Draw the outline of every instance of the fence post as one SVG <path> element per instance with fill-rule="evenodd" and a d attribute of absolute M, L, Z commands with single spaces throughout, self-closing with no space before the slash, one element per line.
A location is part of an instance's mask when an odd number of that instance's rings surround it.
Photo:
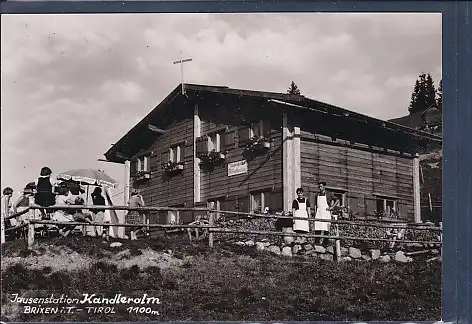
<path fill-rule="evenodd" d="M 441 250 L 441 257 L 443 254 L 443 243 L 442 245 L 443 241 L 443 222 L 441 222 L 443 221 L 439 222 L 440 230 L 441 228 L 440 234 Z"/>
<path fill-rule="evenodd" d="M 335 234 L 338 238 L 335 241 L 336 256 L 336 260 L 339 262 L 341 259 L 341 248 L 339 236 L 340 236 L 339 225 L 337 222 L 335 225 Z M 336 213 L 333 218 L 337 221 L 338 220 L 338 216 Z"/>
<path fill-rule="evenodd" d="M 33 243 L 34 245 L 35 231 L 35 227 L 33 223 L 28 222 L 28 248 L 32 247 Z"/>
<path fill-rule="evenodd" d="M 211 248 L 213 248 L 213 235 L 212 228 L 208 228 L 208 232 L 209 246 Z M 213 226 L 214 222 L 214 212 L 209 211 L 209 225 L 212 226 Z M 197 230 L 198 232 L 198 229 Z"/>

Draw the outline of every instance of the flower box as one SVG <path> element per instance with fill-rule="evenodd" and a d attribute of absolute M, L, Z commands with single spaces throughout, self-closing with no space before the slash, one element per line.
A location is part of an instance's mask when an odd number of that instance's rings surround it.
<path fill-rule="evenodd" d="M 245 148 L 244 151 L 245 154 L 252 154 L 256 155 L 265 153 L 270 149 L 271 145 L 270 140 L 262 136 L 255 136 L 250 139 Z"/>
<path fill-rule="evenodd" d="M 149 179 L 151 178 L 151 173 L 148 171 L 141 171 L 136 174 L 135 179 L 137 181 Z"/>
<path fill-rule="evenodd" d="M 183 162 L 177 162 L 167 161 L 162 164 L 162 168 L 164 172 L 168 173 L 179 172 L 183 170 L 184 169 L 184 165 Z"/>
<path fill-rule="evenodd" d="M 215 169 L 217 167 L 223 165 L 226 158 L 226 156 L 224 152 L 217 152 L 213 149 L 212 151 L 205 153 L 199 155 L 198 157 L 200 160 L 200 164 L 199 164 L 202 169 L 206 171 L 211 171 Z"/>

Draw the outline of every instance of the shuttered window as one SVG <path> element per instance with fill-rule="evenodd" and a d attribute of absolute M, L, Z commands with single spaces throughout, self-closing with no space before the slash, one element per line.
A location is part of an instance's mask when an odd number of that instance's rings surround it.
<path fill-rule="evenodd" d="M 162 153 L 161 157 L 161 161 L 162 163 L 170 161 L 170 151 L 166 151 Z"/>
<path fill-rule="evenodd" d="M 244 128 L 239 128 L 238 135 L 239 135 L 238 137 L 239 147 L 245 146 L 248 142 L 250 138 L 250 128 L 246 127 L 242 127 Z"/>
<path fill-rule="evenodd" d="M 250 203 L 249 196 L 242 196 L 244 197 L 239 197 L 237 200 L 237 208 L 239 212 L 243 212 L 248 213 L 250 210 Z"/>
<path fill-rule="evenodd" d="M 137 159 L 135 159 L 130 161 L 130 174 L 131 176 L 135 176 L 137 173 Z"/>
<path fill-rule="evenodd" d="M 201 136 L 203 137 L 198 137 L 196 140 L 196 156 L 207 153 L 208 151 L 208 137 L 206 136 Z"/>
<path fill-rule="evenodd" d="M 228 150 L 234 148 L 236 143 L 236 131 L 234 130 L 227 132 L 224 135 L 223 140 L 221 144 L 225 149 L 226 150 Z"/>
<path fill-rule="evenodd" d="M 158 158 L 157 154 L 154 154 L 150 156 L 150 171 L 156 171 L 158 168 Z"/>
<path fill-rule="evenodd" d="M 270 138 L 271 134 L 272 127 L 270 119 L 265 119 L 262 124 L 262 133 L 264 137 L 269 138 Z"/>
<path fill-rule="evenodd" d="M 264 208 L 269 206 L 269 208 L 272 213 L 276 212 L 283 211 L 283 195 L 282 191 L 276 191 L 274 192 L 265 192 L 264 195 Z"/>

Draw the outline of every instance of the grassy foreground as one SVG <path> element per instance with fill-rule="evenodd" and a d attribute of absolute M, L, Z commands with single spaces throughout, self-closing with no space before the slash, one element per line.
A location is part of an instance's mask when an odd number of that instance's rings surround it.
<path fill-rule="evenodd" d="M 218 243 L 210 250 L 204 242 L 196 243 L 174 237 L 141 241 L 125 242 L 118 248 L 111 248 L 97 239 L 78 237 L 64 239 L 54 239 L 41 243 L 36 252 L 26 252 L 21 243 L 8 244 L 3 256 L 19 255 L 26 259 L 33 253 L 42 253 L 46 246 L 66 247 L 96 260 L 88 269 L 53 272 L 51 268 L 31 269 L 19 263 L 2 269 L 2 321 L 118 321 L 183 320 L 257 321 L 374 320 L 439 320 L 441 316 L 441 264 L 436 262 L 428 264 L 420 262 L 405 264 L 366 262 L 347 262 L 339 264 L 334 262 L 281 257 L 262 252 L 256 252 L 253 248 L 232 246 Z M 119 294 L 140 297 L 143 293 L 159 298 L 163 304 L 152 306 L 160 315 L 129 314 L 123 305 L 115 307 L 115 314 L 26 314 L 10 305 L 8 300 L 14 292 L 24 296 L 48 297 L 52 294 L 80 297 L 82 293 L 93 293 L 110 297 Z M 171 248 L 173 258 L 182 260 L 179 266 L 166 267 L 150 266 L 123 268 L 103 260 L 106 253 L 130 250 L 129 258 L 140 255 L 143 248 L 149 248 L 160 253 Z"/>

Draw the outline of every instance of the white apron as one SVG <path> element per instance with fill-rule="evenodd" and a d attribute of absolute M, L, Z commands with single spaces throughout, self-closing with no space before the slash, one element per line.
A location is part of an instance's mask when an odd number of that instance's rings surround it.
<path fill-rule="evenodd" d="M 326 209 L 330 207 L 329 206 L 327 202 L 326 195 L 324 196 L 318 195 L 317 200 L 317 209 L 315 217 L 315 219 L 324 219 L 331 220 L 331 213 Z M 330 222 L 316 222 L 315 220 L 315 230 L 318 231 L 329 231 Z"/>
<path fill-rule="evenodd" d="M 295 219 L 294 222 L 293 230 L 296 231 L 300 231 L 309 232 L 309 222 L 310 221 L 306 220 Z M 306 197 L 303 203 L 302 203 L 297 200 L 298 204 L 298 208 L 295 212 L 294 217 L 299 217 L 308 218 L 306 199 Z"/>

